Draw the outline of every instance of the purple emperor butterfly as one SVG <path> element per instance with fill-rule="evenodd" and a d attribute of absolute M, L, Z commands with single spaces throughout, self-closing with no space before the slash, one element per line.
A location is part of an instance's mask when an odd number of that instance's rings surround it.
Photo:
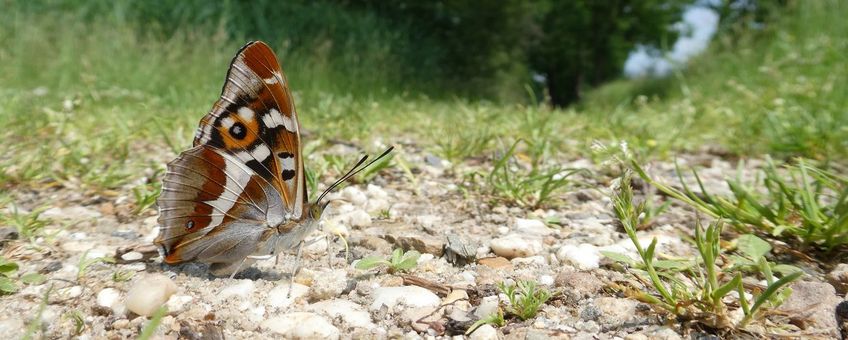
<path fill-rule="evenodd" d="M 389 153 L 391 147 L 375 160 L 363 166 L 367 158 L 363 157 L 351 170 L 330 186 L 312 203 L 308 202 L 299 120 L 286 78 L 271 48 L 264 43 L 256 41 L 243 46 L 231 62 L 220 98 L 200 123 L 191 148 L 183 152 L 167 166 L 162 192 L 158 200 L 160 234 L 154 241 L 168 264 L 196 261 L 210 264 L 210 271 L 215 275 L 233 275 L 250 259 L 265 257 L 301 246 L 304 239 L 315 229 L 327 203 L 320 203 L 325 195 L 341 183 Z"/>

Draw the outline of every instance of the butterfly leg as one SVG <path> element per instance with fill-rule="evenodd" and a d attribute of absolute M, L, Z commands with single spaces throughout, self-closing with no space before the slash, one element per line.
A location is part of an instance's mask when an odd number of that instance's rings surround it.
<path fill-rule="evenodd" d="M 304 241 L 300 241 L 298 245 L 294 267 L 291 274 L 291 284 L 289 285 L 289 289 L 287 294 L 287 298 L 291 298 L 291 294 L 293 287 L 294 279 L 299 271 L 301 263 L 302 254 L 302 250 L 304 245 Z"/>

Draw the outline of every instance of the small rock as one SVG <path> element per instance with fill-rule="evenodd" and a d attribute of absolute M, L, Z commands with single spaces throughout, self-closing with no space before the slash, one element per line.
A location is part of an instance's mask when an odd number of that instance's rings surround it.
<path fill-rule="evenodd" d="M 236 297 L 240 300 L 248 299 L 255 289 L 255 285 L 254 281 L 245 279 L 233 285 L 223 288 L 217 295 L 218 300 L 225 300 L 231 297 Z"/>
<path fill-rule="evenodd" d="M 447 242 L 444 251 L 444 256 L 448 262 L 457 266 L 463 266 L 474 261 L 476 257 L 476 248 L 467 240 L 455 234 L 447 234 Z"/>
<path fill-rule="evenodd" d="M 359 305 L 348 300 L 335 299 L 317 302 L 306 307 L 306 311 L 315 312 L 327 316 L 333 319 L 339 318 L 348 325 L 352 327 L 370 329 L 375 326 L 371 320 L 370 314 Z"/>
<path fill-rule="evenodd" d="M 260 324 L 261 327 L 279 335 L 284 338 L 299 339 L 338 339 L 340 336 L 340 331 L 325 319 L 317 314 L 306 312 L 294 312 L 283 315 L 274 317 L 267 319 Z"/>
<path fill-rule="evenodd" d="M 343 270 L 335 270 L 331 271 L 324 271 L 315 273 L 313 283 L 309 290 L 308 296 L 310 300 L 324 300 L 336 297 L 342 294 L 347 286 L 347 281 L 346 272 Z"/>
<path fill-rule="evenodd" d="M 362 210 L 356 210 L 348 214 L 349 222 L 350 226 L 354 228 L 363 228 L 371 226 L 372 222 L 371 216 L 366 212 Z"/>
<path fill-rule="evenodd" d="M 173 295 L 167 300 L 166 305 L 168 309 L 169 313 L 176 313 L 180 312 L 184 310 L 186 305 L 193 300 L 193 296 L 181 295 Z"/>
<path fill-rule="evenodd" d="M 350 203 L 355 206 L 359 207 L 363 207 L 367 204 L 368 198 L 366 194 L 362 190 L 355 186 L 348 186 L 341 190 L 340 194 L 342 199 Z"/>
<path fill-rule="evenodd" d="M 584 272 L 565 272 L 557 275 L 555 282 L 555 286 L 565 288 L 565 294 L 577 301 L 593 296 L 605 287 L 604 283 L 594 275 Z"/>
<path fill-rule="evenodd" d="M 535 255 L 541 252 L 543 247 L 541 240 L 531 240 L 522 238 L 519 234 L 509 234 L 503 237 L 493 239 L 490 243 L 491 250 L 497 255 L 510 259 L 518 257 L 527 257 Z"/>
<path fill-rule="evenodd" d="M 491 257 L 487 258 L 483 258 L 478 260 L 478 264 L 486 266 L 495 269 L 512 269 L 512 263 L 507 259 L 503 257 Z"/>
<path fill-rule="evenodd" d="M 550 286 L 554 284 L 555 283 L 555 279 L 552 276 L 548 275 L 541 275 L 539 279 L 539 283 L 542 285 Z"/>
<path fill-rule="evenodd" d="M 127 262 L 130 262 L 142 260 L 144 256 L 143 254 L 135 251 L 132 251 L 121 255 L 121 259 Z"/>
<path fill-rule="evenodd" d="M 70 287 L 64 288 L 58 290 L 57 293 L 62 299 L 70 299 L 78 297 L 82 294 L 83 290 L 81 286 L 74 286 Z"/>
<path fill-rule="evenodd" d="M 131 311 L 139 315 L 146 316 L 150 316 L 176 292 L 177 288 L 176 284 L 167 277 L 160 274 L 154 274 L 138 279 L 127 294 L 125 305 Z"/>
<path fill-rule="evenodd" d="M 134 231 L 130 230 L 120 230 L 116 231 L 112 231 L 111 236 L 125 239 L 129 240 L 133 240 L 138 238 L 142 235 Z"/>
<path fill-rule="evenodd" d="M 120 298 L 121 293 L 117 289 L 111 288 L 106 288 L 97 293 L 96 299 L 96 303 L 100 306 L 106 308 L 113 309 L 114 306 L 116 306 Z"/>
<path fill-rule="evenodd" d="M 835 338 L 839 337 L 840 333 L 835 314 L 836 306 L 843 301 L 836 295 L 835 288 L 829 284 L 820 282 L 814 282 L 800 281 L 791 285 L 792 293 L 789 297 L 777 310 L 787 313 L 790 318 L 790 322 L 798 326 L 803 329 L 807 329 L 825 332 L 825 335 Z"/>
<path fill-rule="evenodd" d="M 484 324 L 472 332 L 469 337 L 470 340 L 498 340 L 498 333 L 496 329 L 492 326 L 488 324 Z"/>
<path fill-rule="evenodd" d="M 620 298 L 608 297 L 599 297 L 594 300 L 591 306 L 587 306 L 581 314 L 581 318 L 587 320 L 593 320 L 597 318 L 599 324 L 620 326 L 628 322 L 633 322 L 637 320 L 637 312 L 636 308 L 639 303 L 633 300 Z M 583 314 L 593 314 L 596 313 L 595 317 L 583 317 Z M 595 311 L 589 310 L 595 307 Z"/>
<path fill-rule="evenodd" d="M 443 309 L 437 306 L 435 307 L 417 307 L 406 309 L 403 313 L 403 319 L 409 322 L 413 329 L 419 332 L 425 332 L 430 328 L 430 324 L 439 321 L 441 318 Z"/>
<path fill-rule="evenodd" d="M 590 244 L 580 244 L 579 246 L 567 245 L 562 246 L 557 252 L 557 258 L 567 264 L 570 264 L 582 270 L 590 270 L 599 268 L 600 258 L 600 253 L 597 247 Z"/>
<path fill-rule="evenodd" d="M 480 303 L 475 310 L 474 315 L 481 319 L 497 313 L 499 306 L 499 300 L 497 296 L 489 296 L 483 298 Z"/>
<path fill-rule="evenodd" d="M 21 338 L 25 331 L 26 327 L 23 320 L 14 316 L 10 316 L 6 319 L 0 320 L 0 334 L 3 334 L 4 338 L 12 339 Z"/>
<path fill-rule="evenodd" d="M 552 234 L 556 231 L 548 227 L 541 220 L 530 219 L 516 218 L 515 221 L 515 231 L 523 236 L 529 236 L 541 237 Z"/>
<path fill-rule="evenodd" d="M 384 305 L 391 309 L 395 308 L 398 304 L 402 303 L 410 307 L 431 307 L 438 306 L 441 301 L 438 296 L 429 290 L 416 286 L 404 286 L 400 287 L 382 287 L 375 289 L 372 295 L 374 300 L 370 306 L 370 310 L 378 310 Z"/>
<path fill-rule="evenodd" d="M 62 269 L 63 265 L 61 261 L 52 261 L 37 271 L 42 274 L 44 274 L 51 273 L 59 270 Z"/>
<path fill-rule="evenodd" d="M 284 284 L 280 284 L 273 288 L 268 294 L 266 302 L 268 306 L 279 308 L 284 308 L 289 306 L 297 299 L 306 295 L 310 287 L 297 283 L 290 284 L 286 283 Z M 291 288 L 291 293 L 288 292 Z"/>
<path fill-rule="evenodd" d="M 832 285 L 833 285 L 837 292 L 841 295 L 848 293 L 848 264 L 841 263 L 836 266 L 836 268 L 827 275 L 827 281 Z"/>
<path fill-rule="evenodd" d="M 413 249 L 421 253 L 425 253 L 432 254 L 436 256 L 441 256 L 444 252 L 444 246 L 445 244 L 443 240 L 439 238 L 425 235 L 419 235 L 414 234 L 395 237 L 397 236 L 389 235 L 385 235 L 385 239 L 404 249 Z"/>
<path fill-rule="evenodd" d="M 643 332 L 647 339 L 666 340 L 681 340 L 683 339 L 677 332 L 672 329 L 668 327 L 658 327 L 652 328 L 647 330 Z"/>

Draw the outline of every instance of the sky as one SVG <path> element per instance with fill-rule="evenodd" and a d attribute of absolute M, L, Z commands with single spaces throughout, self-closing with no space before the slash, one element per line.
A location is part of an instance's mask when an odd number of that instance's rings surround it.
<path fill-rule="evenodd" d="M 668 75 L 674 68 L 684 65 L 689 59 L 705 50 L 716 31 L 720 15 L 711 9 L 696 3 L 685 10 L 682 16 L 682 20 L 672 28 L 681 33 L 678 38 L 667 53 L 664 53 L 653 46 L 640 45 L 629 54 L 624 66 L 624 75 L 631 78 L 650 76 L 660 77 Z"/>

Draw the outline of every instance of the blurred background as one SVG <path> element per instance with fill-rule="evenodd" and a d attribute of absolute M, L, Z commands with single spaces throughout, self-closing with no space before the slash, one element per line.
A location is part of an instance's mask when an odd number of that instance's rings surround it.
<path fill-rule="evenodd" d="M 685 0 L 599 1 L 373 1 L 369 0 L 275 1 L 224 1 L 58 0 L 36 1 L 0 0 L 0 121 L 5 125 L 3 153 L 24 155 L 6 159 L 6 181 L 18 182 L 56 172 L 55 167 L 74 172 L 127 167 L 127 157 L 149 164 L 160 164 L 163 157 L 144 157 L 165 144 L 175 153 L 189 145 L 196 123 L 218 97 L 228 63 L 239 47 L 249 40 L 265 40 L 275 49 L 293 87 L 305 129 L 321 139 L 408 141 L 451 161 L 468 159 L 525 139 L 533 160 L 595 155 L 591 145 L 626 143 L 642 157 L 667 157 L 677 152 L 710 150 L 728 156 L 769 155 L 783 159 L 800 156 L 827 161 L 846 156 L 848 91 L 846 1 Z"/>

